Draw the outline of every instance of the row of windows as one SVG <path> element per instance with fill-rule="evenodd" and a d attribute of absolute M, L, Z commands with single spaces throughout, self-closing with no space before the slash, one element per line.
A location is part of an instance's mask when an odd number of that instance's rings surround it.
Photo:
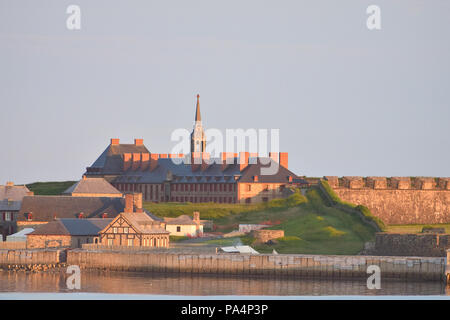
<path fill-rule="evenodd" d="M 169 244 L 168 243 L 166 238 L 158 239 L 160 238 L 153 238 L 151 239 L 143 239 L 142 242 L 142 246 L 153 247 L 165 247 Z M 127 239 L 126 245 L 129 246 L 133 246 L 135 245 L 134 240 L 135 239 Z M 108 242 L 107 242 L 109 246 L 113 246 L 114 244 L 114 239 L 108 239 Z"/>
<path fill-rule="evenodd" d="M 234 192 L 237 185 L 233 184 L 213 183 L 206 183 L 204 184 L 171 184 L 171 191 L 179 191 L 202 192 L 223 192 L 227 191 L 230 192 Z"/>
<path fill-rule="evenodd" d="M 210 202 L 221 203 L 234 203 L 236 198 L 232 197 L 197 197 L 189 196 L 191 197 L 185 196 L 174 196 L 176 197 L 171 197 L 171 201 L 178 202 L 182 202 L 203 203 Z"/>
<path fill-rule="evenodd" d="M 129 232 L 129 228 L 127 227 L 114 227 L 113 229 L 113 233 L 127 233 Z"/>

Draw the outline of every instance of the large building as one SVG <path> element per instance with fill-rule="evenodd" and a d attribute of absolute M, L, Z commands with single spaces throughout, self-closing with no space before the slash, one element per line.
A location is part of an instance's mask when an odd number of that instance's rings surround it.
<path fill-rule="evenodd" d="M 287 187 L 301 184 L 303 181 L 288 169 L 288 153 L 269 153 L 269 157 L 259 157 L 256 153 L 242 152 L 238 153 L 222 152 L 219 158 L 211 159 L 209 154 L 205 152 L 206 142 L 200 111 L 199 95 L 197 101 L 194 128 L 191 135 L 191 151 L 190 155 L 176 154 L 160 154 L 152 153 L 143 145 L 143 139 L 135 139 L 134 144 L 121 144 L 119 139 L 111 139 L 110 145 L 106 149 L 92 165 L 87 168 L 85 175 L 89 177 L 103 177 L 122 193 L 133 192 L 142 192 L 144 201 L 163 202 L 207 202 L 230 203 L 247 203 L 262 202 L 285 196 L 287 192 Z M 261 175 L 261 168 L 274 165 L 279 163 L 277 172 L 272 175 Z M 182 161 L 173 161 L 175 158 L 183 158 Z"/>

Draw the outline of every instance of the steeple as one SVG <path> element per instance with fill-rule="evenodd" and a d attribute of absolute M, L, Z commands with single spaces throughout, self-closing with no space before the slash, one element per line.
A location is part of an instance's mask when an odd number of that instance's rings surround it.
<path fill-rule="evenodd" d="M 202 125 L 200 110 L 200 105 L 199 100 L 200 96 L 201 95 L 197 94 L 197 100 L 194 129 L 191 134 L 191 152 L 205 152 L 206 148 L 206 139 L 204 131 Z"/>
<path fill-rule="evenodd" d="M 200 106 L 199 100 L 200 96 L 201 95 L 197 94 L 197 101 L 196 110 L 195 119 L 196 123 L 197 121 L 201 121 Z"/>

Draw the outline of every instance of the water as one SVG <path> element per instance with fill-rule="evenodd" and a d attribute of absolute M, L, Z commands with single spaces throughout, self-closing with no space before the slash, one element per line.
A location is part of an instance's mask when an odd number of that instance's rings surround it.
<path fill-rule="evenodd" d="M 366 280 L 329 280 L 307 279 L 267 279 L 255 277 L 208 276 L 171 274 L 161 274 L 89 271 L 83 270 L 81 274 L 81 289 L 77 292 L 96 293 L 110 293 L 179 296 L 283 296 L 344 296 L 413 295 L 450 295 L 450 289 L 442 282 L 424 282 L 382 281 L 380 290 L 367 290 Z M 66 288 L 66 279 L 68 275 L 63 272 L 28 273 L 24 272 L 9 272 L 5 271 L 0 273 L 0 298 L 9 296 L 3 293 L 59 293 L 74 292 Z"/>

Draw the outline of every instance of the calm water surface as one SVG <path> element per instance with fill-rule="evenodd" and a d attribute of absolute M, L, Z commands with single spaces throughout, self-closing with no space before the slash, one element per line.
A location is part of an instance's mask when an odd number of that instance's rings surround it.
<path fill-rule="evenodd" d="M 266 279 L 253 277 L 205 276 L 192 275 L 135 273 L 115 272 L 81 271 L 81 292 L 110 293 L 164 295 L 198 296 L 243 295 L 272 296 L 289 296 L 348 295 L 450 295 L 450 289 L 440 282 L 428 282 L 382 281 L 380 290 L 368 290 L 365 280 L 349 280 L 285 279 Z M 56 293 L 61 292 L 74 292 L 67 289 L 66 284 L 67 275 L 63 272 L 43 273 L 8 272 L 4 271 L 0 273 L 0 292 L 21 292 L 25 293 L 40 292 Z"/>

